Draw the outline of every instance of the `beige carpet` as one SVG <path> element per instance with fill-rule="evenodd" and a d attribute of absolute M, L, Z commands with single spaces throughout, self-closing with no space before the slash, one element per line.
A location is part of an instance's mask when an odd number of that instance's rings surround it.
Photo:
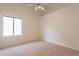
<path fill-rule="evenodd" d="M 73 56 L 71 55 L 76 56 L 74 55 L 78 56 L 79 56 L 79 51 L 77 51 L 67 48 L 57 45 L 53 44 L 43 41 L 35 41 L 37 42 L 32 42 L 30 43 L 17 46 L 15 46 L 1 50 L 0 51 L 0 55 L 5 56 L 71 56 L 69 55 Z"/>

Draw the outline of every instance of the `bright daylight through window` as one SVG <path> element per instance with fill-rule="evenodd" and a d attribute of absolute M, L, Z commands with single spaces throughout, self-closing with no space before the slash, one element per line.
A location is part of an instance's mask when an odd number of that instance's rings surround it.
<path fill-rule="evenodd" d="M 12 17 L 8 17 L 4 16 L 3 19 L 3 36 L 13 36 L 22 35 L 22 19 Z"/>

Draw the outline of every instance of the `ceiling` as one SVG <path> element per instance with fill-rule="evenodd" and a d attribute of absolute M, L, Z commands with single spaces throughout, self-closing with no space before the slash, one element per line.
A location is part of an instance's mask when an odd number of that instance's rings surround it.
<path fill-rule="evenodd" d="M 41 11 L 37 11 L 37 13 L 34 13 L 41 16 L 51 12 L 53 12 L 60 9 L 68 6 L 72 4 L 73 3 L 39 3 L 47 10 L 45 12 Z M 34 11 L 34 6 L 30 6 L 32 7 L 26 5 L 29 3 L 17 3 L 19 4 L 15 3 L 10 4 L 12 3 L 7 4 L 9 3 L 4 4 L 6 3 L 2 4 L 0 4 L 1 5 L 12 5 L 16 6 L 17 5 L 21 6 L 22 5 L 28 7 L 33 8 Z M 31 3 L 30 2 L 30 4 L 31 4 Z"/>
<path fill-rule="evenodd" d="M 44 3 L 43 6 L 46 10 L 45 12 L 42 11 L 38 12 L 40 11 L 36 12 L 41 16 L 51 12 L 53 12 L 60 9 L 68 6 L 72 4 L 70 3 Z"/>

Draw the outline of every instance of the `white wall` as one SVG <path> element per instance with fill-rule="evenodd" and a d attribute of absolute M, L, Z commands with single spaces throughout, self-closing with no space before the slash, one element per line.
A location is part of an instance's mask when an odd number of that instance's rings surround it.
<path fill-rule="evenodd" d="M 4 37 L 2 36 L 0 38 L 1 38 L 0 41 L 0 48 L 2 48 L 14 45 L 21 43 L 22 43 L 35 40 L 39 40 L 40 39 L 39 36 L 39 17 L 34 14 L 33 9 L 34 8 L 24 6 L 23 4 L 1 4 L 0 7 L 1 5 L 0 10 L 1 8 L 1 14 L 0 12 L 1 16 L 0 17 L 2 18 L 3 15 L 14 17 L 22 18 L 22 21 L 23 25 L 22 23 L 23 30 L 22 28 L 23 32 L 23 36 L 19 36 L 17 37 L 18 36 L 14 37 Z M 0 34 L 2 35 L 2 31 L 1 30 L 2 28 L 0 28 L 1 33 L 0 31 Z M 1 22 L 2 20 L 3 19 L 0 19 Z M 1 27 L 3 25 L 0 26 Z"/>
<path fill-rule="evenodd" d="M 74 4 L 72 5 L 71 5 L 67 7 L 60 9 L 54 12 L 49 13 L 43 16 L 42 15 L 41 22 L 41 37 L 44 38 L 42 39 L 47 41 L 53 43 L 54 43 L 67 47 L 74 49 L 79 50 L 79 4 Z"/>

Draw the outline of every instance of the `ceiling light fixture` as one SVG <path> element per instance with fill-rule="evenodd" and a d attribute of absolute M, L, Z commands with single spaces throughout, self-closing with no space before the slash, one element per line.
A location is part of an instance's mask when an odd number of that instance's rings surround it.
<path fill-rule="evenodd" d="M 46 10 L 43 6 L 45 5 L 41 3 L 30 3 L 32 4 L 27 4 L 27 6 L 34 6 L 34 11 L 35 13 L 39 11 L 39 12 L 42 11 L 46 11 Z"/>
<path fill-rule="evenodd" d="M 37 4 L 36 5 L 34 11 L 35 13 L 38 9 L 39 10 L 45 11 L 45 9 L 42 5 L 41 7 L 39 3 Z"/>

